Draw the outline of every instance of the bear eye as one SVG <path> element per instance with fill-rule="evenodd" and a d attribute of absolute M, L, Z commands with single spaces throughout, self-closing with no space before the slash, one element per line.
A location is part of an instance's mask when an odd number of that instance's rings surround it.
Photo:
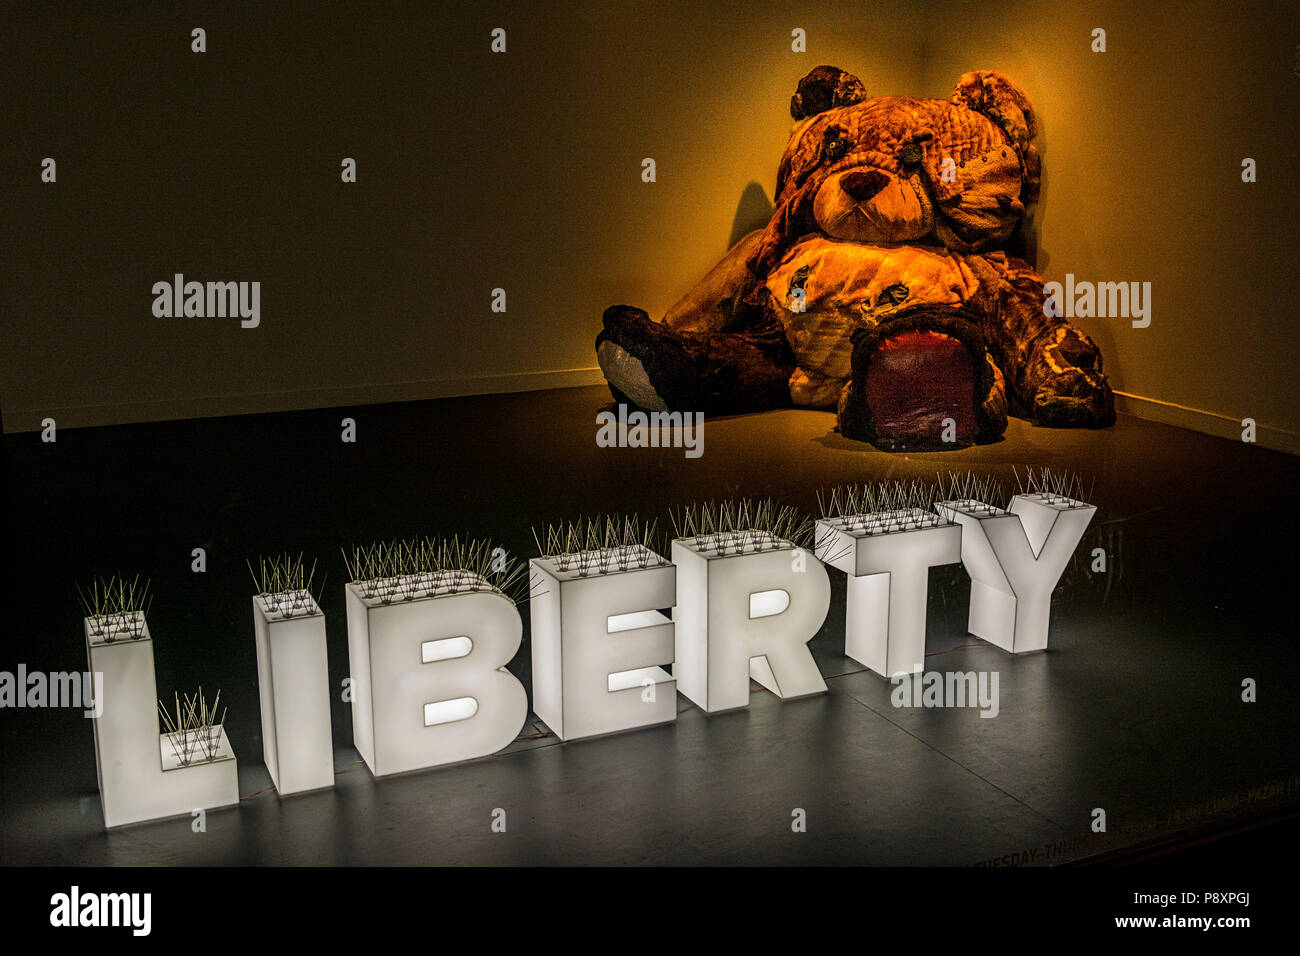
<path fill-rule="evenodd" d="M 907 168 L 915 167 L 922 161 L 923 153 L 921 144 L 933 139 L 933 133 L 925 132 L 916 136 L 899 151 L 897 157 L 901 165 Z"/>
<path fill-rule="evenodd" d="M 898 157 L 901 164 L 906 167 L 913 167 L 920 163 L 922 158 L 922 150 L 919 144 L 915 143 L 909 143 L 899 152 Z"/>
<path fill-rule="evenodd" d="M 849 141 L 844 136 L 842 130 L 832 127 L 826 131 L 823 149 L 825 157 L 832 162 L 839 160 L 849 151 Z"/>

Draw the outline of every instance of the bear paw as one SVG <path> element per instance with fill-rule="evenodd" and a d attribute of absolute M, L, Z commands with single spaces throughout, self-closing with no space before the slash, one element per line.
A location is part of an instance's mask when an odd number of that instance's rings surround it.
<path fill-rule="evenodd" d="M 1040 351 L 1029 369 L 1028 382 L 1032 389 L 1031 415 L 1036 424 L 1058 427 L 1104 427 L 1114 424 L 1116 417 L 1112 390 L 1102 370 L 1100 354 L 1092 340 L 1070 327 L 1055 330 L 1052 341 Z"/>
<path fill-rule="evenodd" d="M 645 354 L 646 335 L 637 333 L 635 326 L 650 322 L 645 312 L 627 307 L 612 307 L 605 315 L 604 329 L 598 336 L 596 344 L 598 362 L 616 402 L 636 406 L 653 411 L 667 411 L 667 405 L 655 389 L 640 355 Z"/>

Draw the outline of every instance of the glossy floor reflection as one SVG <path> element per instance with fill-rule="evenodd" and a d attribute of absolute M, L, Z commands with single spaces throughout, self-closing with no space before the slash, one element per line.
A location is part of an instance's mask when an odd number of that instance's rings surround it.
<path fill-rule="evenodd" d="M 590 389 L 62 432 L 53 446 L 32 435 L 6 436 L 7 517 L 17 570 L 5 578 L 11 618 L 0 669 L 82 670 L 86 663 L 74 583 L 115 571 L 152 577 L 158 693 L 220 687 L 240 771 L 241 806 L 209 814 L 206 833 L 192 833 L 188 817 L 105 833 L 101 826 L 90 725 L 74 711 L 0 711 L 0 860 L 7 864 L 614 863 L 1044 864 L 1078 860 L 1191 829 L 1233 825 L 1300 804 L 1299 716 L 1291 690 L 1300 665 L 1292 616 L 1300 459 L 1126 417 L 1103 433 L 1036 429 L 1014 419 L 1002 443 L 947 453 L 887 455 L 833 434 L 833 415 L 798 410 L 707 422 L 703 457 L 688 460 L 681 449 L 598 449 L 594 416 L 607 393 Z M 832 570 L 832 610 L 813 646 L 830 694 L 783 704 L 755 685 L 749 710 L 708 718 L 681 697 L 677 724 L 564 745 L 531 722 L 507 753 L 462 765 L 374 781 L 350 745 L 350 713 L 336 691 L 348 672 L 340 547 L 384 537 L 461 532 L 490 536 L 525 557 L 532 555 L 531 525 L 614 509 L 657 515 L 676 504 L 719 495 L 776 496 L 812 510 L 816 489 L 851 480 L 932 475 L 936 469 L 969 468 L 1013 482 L 1012 465 L 1076 469 L 1095 481 L 1096 516 L 1054 598 L 1050 649 L 1016 658 L 965 634 L 967 580 L 957 567 L 932 571 L 927 657 L 933 669 L 998 672 L 999 716 L 982 719 L 976 709 L 901 709 L 891 705 L 891 685 L 842 656 L 844 577 Z M 279 550 L 304 550 L 325 568 L 336 766 L 336 789 L 279 800 L 262 765 L 247 558 Z M 1086 559 L 1097 546 L 1107 550 L 1108 573 L 1093 574 Z M 339 442 L 342 416 L 357 419 L 358 443 Z M 189 571 L 194 547 L 207 549 L 207 573 Z M 510 668 L 529 683 L 527 643 Z M 1258 703 L 1241 702 L 1243 679 L 1258 682 Z M 490 831 L 494 808 L 506 810 L 507 833 Z M 795 808 L 806 811 L 807 833 L 790 831 Z M 1097 808 L 1106 811 L 1107 834 L 1090 829 Z"/>

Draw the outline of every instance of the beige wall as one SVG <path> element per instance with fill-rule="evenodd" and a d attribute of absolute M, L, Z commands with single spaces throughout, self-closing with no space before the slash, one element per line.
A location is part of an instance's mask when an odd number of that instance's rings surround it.
<path fill-rule="evenodd" d="M 0 405 L 7 431 L 34 429 L 47 414 L 66 426 L 295 408 L 596 381 L 592 344 L 604 307 L 622 301 L 660 315 L 763 210 L 790 124 L 786 105 L 799 76 L 823 61 L 857 72 L 872 93 L 945 96 L 964 69 L 1001 68 L 1025 87 L 1044 120 L 1045 194 L 1034 227 L 1046 276 L 1153 282 L 1153 324 L 1141 331 L 1107 319 L 1080 322 L 1100 342 L 1117 389 L 1300 432 L 1288 367 L 1299 343 L 1286 283 L 1294 270 L 1296 78 L 1294 13 L 1194 3 L 1174 21 L 1111 1 L 1086 14 L 1049 4 L 892 4 L 884 17 L 859 4 L 798 5 L 661 3 L 546 4 L 508 12 L 287 8 L 216 18 L 202 9 L 124 25 L 110 9 L 63 16 L 36 9 L 15 24 L 18 137 L 3 147 L 16 178 L 7 238 L 15 249 L 1 293 Z M 262 327 L 243 331 L 230 319 L 154 319 L 150 286 L 180 270 L 190 278 L 262 281 Z M 1246 154 L 1259 160 L 1261 182 L 1243 186 L 1238 165 Z M 207 24 L 209 53 L 189 53 L 188 29 Z M 487 53 L 489 29 L 508 28 L 508 54 Z M 58 158 L 58 184 L 38 183 L 39 159 Z M 1107 28 L 1109 53 L 1088 52 L 1091 27 Z M 359 183 L 339 183 L 341 157 L 358 159 Z M 809 53 L 790 53 L 790 29 L 807 29 Z M 508 313 L 490 312 L 490 291 L 507 289 Z M 658 183 L 640 182 L 640 161 L 656 159 Z"/>
<path fill-rule="evenodd" d="M 1254 417 L 1261 429 L 1260 442 L 1300 453 L 1300 408 L 1295 359 L 1300 349 L 1300 320 L 1296 308 L 1300 93 L 1300 9 L 1295 4 L 1196 2 L 1154 10 L 1122 0 L 1085 4 L 1022 3 L 948 4 L 926 51 L 922 87 L 937 96 L 964 70 L 993 66 L 1022 84 L 1042 119 L 1043 191 L 1030 231 L 1037 239 L 1037 267 L 1050 280 L 1151 281 L 1151 325 L 1143 330 L 1113 318 L 1076 320 L 1100 344 L 1114 388 L 1167 405 L 1121 398 L 1121 409 L 1239 438 L 1241 418 Z M 1258 162 L 1258 183 L 1243 184 L 1240 165 L 1246 156 Z M 1107 52 L 1090 52 L 1091 30 L 1106 29 Z"/>

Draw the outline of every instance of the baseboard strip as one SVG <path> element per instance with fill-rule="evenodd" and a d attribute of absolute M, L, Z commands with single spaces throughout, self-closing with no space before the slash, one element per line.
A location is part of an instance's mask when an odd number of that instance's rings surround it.
<path fill-rule="evenodd" d="M 1222 414 L 1124 392 L 1115 391 L 1116 411 L 1142 419 L 1167 424 L 1241 442 L 1244 428 L 1241 420 Z M 1263 447 L 1300 456 L 1300 433 L 1256 422 L 1256 443 Z"/>

